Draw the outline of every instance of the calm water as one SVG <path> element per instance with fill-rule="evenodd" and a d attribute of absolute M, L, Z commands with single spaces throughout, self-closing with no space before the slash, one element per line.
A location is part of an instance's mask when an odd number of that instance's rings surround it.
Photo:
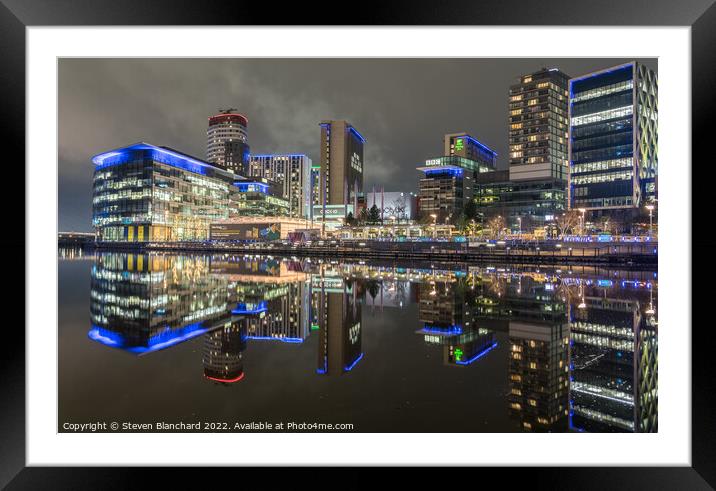
<path fill-rule="evenodd" d="M 378 264 L 269 257 L 104 253 L 84 257 L 76 251 L 61 251 L 59 266 L 59 432 L 66 423 L 217 423 L 216 430 L 243 431 L 234 424 L 320 423 L 349 424 L 358 432 L 657 431 L 657 273 L 582 267 L 472 266 L 457 264 Z"/>

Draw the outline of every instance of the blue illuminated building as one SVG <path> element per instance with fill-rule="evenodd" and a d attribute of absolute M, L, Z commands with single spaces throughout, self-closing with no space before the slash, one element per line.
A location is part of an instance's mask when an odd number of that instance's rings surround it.
<path fill-rule="evenodd" d="M 657 74 L 640 63 L 631 62 L 571 79 L 569 83 L 569 119 L 570 123 L 569 140 L 569 206 L 574 209 L 585 208 L 589 213 L 588 217 L 611 216 L 623 218 L 628 223 L 645 203 L 656 200 L 657 192 L 658 149 L 657 144 L 658 115 L 657 100 Z"/>
<path fill-rule="evenodd" d="M 91 158 L 94 165 L 93 188 L 93 222 L 99 242 L 128 242 L 199 241 L 208 239 L 211 223 L 242 216 L 271 216 L 286 215 L 289 206 L 287 201 L 275 196 L 276 192 L 272 184 L 265 180 L 247 181 L 244 177 L 216 167 L 210 163 L 172 149 L 143 142 L 102 153 Z"/>
<path fill-rule="evenodd" d="M 444 142 L 445 156 L 426 160 L 425 164 L 417 168 L 422 174 L 419 182 L 418 205 L 418 212 L 421 217 L 432 217 L 436 223 L 446 223 L 459 217 L 468 201 L 473 198 L 475 180 L 478 174 L 489 172 L 495 169 L 497 154 L 488 147 L 474 138 L 464 133 L 445 135 Z"/>

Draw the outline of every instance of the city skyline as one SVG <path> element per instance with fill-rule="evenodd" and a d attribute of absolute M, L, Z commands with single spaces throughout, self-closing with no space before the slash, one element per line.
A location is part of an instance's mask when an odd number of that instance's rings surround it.
<path fill-rule="evenodd" d="M 70 59 L 59 63 L 59 229 L 85 231 L 91 230 L 91 156 L 107 149 L 146 140 L 175 148 L 200 158 L 204 157 L 207 118 L 223 107 L 235 107 L 250 120 L 250 142 L 253 153 L 303 153 L 318 162 L 319 122 L 324 119 L 345 119 L 359 127 L 366 139 L 364 190 L 378 184 L 388 191 L 414 191 L 417 187 L 416 164 L 434 155 L 444 134 L 464 131 L 473 135 L 498 152 L 497 169 L 507 169 L 508 156 L 507 108 L 509 87 L 523 74 L 553 65 L 574 78 L 630 59 L 470 59 L 392 60 L 388 59 L 266 60 L 116 60 Z M 656 61 L 637 60 L 656 70 Z M 460 72 L 459 78 L 449 76 Z"/>

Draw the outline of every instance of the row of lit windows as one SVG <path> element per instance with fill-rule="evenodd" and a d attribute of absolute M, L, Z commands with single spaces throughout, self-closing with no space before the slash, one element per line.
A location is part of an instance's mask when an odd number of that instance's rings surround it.
<path fill-rule="evenodd" d="M 578 164 L 573 165 L 571 170 L 573 174 L 596 171 L 608 170 L 618 168 L 631 168 L 633 165 L 633 158 L 621 158 L 619 159 L 614 159 Z"/>
<path fill-rule="evenodd" d="M 571 183 L 576 185 L 609 182 L 620 180 L 629 180 L 633 178 L 633 170 L 625 171 L 602 174 L 591 175 L 575 176 L 571 176 Z"/>
<path fill-rule="evenodd" d="M 595 98 L 633 88 L 633 81 L 631 78 L 630 80 L 624 81 L 609 85 L 602 86 L 579 93 L 572 98 L 572 103 Z"/>
<path fill-rule="evenodd" d="M 621 107 L 584 115 L 572 117 L 571 126 L 578 126 L 603 121 L 626 116 L 633 114 L 633 105 Z"/>

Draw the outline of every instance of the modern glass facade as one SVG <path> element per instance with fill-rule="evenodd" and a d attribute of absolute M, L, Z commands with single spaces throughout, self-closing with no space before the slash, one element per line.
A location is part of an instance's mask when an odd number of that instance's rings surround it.
<path fill-rule="evenodd" d="M 451 156 L 462 157 L 471 161 L 475 161 L 492 169 L 496 167 L 496 160 L 497 154 L 488 147 L 466 133 L 462 133 L 448 134 L 444 136 L 444 156 Z"/>
<path fill-rule="evenodd" d="M 480 214 L 484 217 L 499 215 L 505 217 L 507 226 L 516 231 L 526 231 L 547 225 L 567 208 L 565 180 L 551 178 L 531 180 L 510 180 L 510 171 L 496 171 L 479 175 L 474 186 L 474 198 Z"/>
<path fill-rule="evenodd" d="M 245 215 L 281 215 L 288 211 L 288 202 L 270 195 L 268 184 L 242 181 L 238 175 L 217 168 L 208 163 L 166 147 L 160 147 L 144 143 L 134 145 L 99 154 L 92 159 L 95 166 L 93 181 L 93 222 L 99 241 L 121 242 L 174 241 L 208 240 L 210 223 Z"/>
<path fill-rule="evenodd" d="M 92 327 L 88 334 L 90 339 L 137 354 L 141 354 L 156 351 L 203 334 L 214 328 L 232 326 L 231 310 L 235 304 L 234 293 L 226 276 L 210 275 L 210 259 L 206 257 L 188 257 L 161 255 L 106 253 L 98 256 L 91 272 L 90 289 L 90 311 Z"/>
<path fill-rule="evenodd" d="M 657 394 L 658 376 L 657 326 L 653 315 L 637 300 L 606 296 L 598 288 L 582 286 L 581 304 L 571 306 L 571 321 L 572 341 L 571 348 L 572 378 L 570 390 L 571 424 L 575 429 L 604 432 L 614 431 L 643 432 L 654 432 L 658 430 L 657 414 L 658 402 Z"/>
<path fill-rule="evenodd" d="M 658 110 L 657 105 L 657 78 L 656 73 L 639 63 L 631 62 L 570 80 L 570 124 L 569 157 L 570 168 L 569 191 L 570 207 L 591 210 L 631 209 L 640 207 L 644 202 L 656 199 Z"/>
<path fill-rule="evenodd" d="M 272 216 L 289 216 L 290 207 L 289 201 L 280 197 L 280 187 L 275 183 L 271 183 L 265 180 L 255 181 L 246 180 L 248 181 L 239 181 L 234 184 L 234 189 L 230 196 L 229 217 L 233 218 L 245 216 L 259 217 Z"/>

